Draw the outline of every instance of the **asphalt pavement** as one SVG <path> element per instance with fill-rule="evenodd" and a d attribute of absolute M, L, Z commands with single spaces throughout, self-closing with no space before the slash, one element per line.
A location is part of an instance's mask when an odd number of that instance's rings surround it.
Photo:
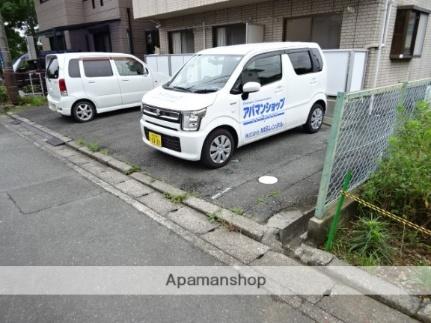
<path fill-rule="evenodd" d="M 157 223 L 146 217 L 124 202 L 89 181 L 63 163 L 7 129 L 0 124 L 0 266 L 31 266 L 154 265 L 222 265 L 217 260 Z M 209 296 L 27 296 L 0 296 L 0 316 L 2 322 L 201 322 L 209 321 L 232 322 L 292 321 L 297 322 L 308 322 L 312 320 L 287 304 L 274 300 L 270 297 Z"/>
<path fill-rule="evenodd" d="M 29 108 L 20 115 L 74 139 L 81 139 L 89 143 L 96 143 L 108 149 L 110 154 L 117 158 L 139 166 L 150 175 L 199 196 L 228 209 L 233 208 L 242 209 L 257 222 L 263 223 L 272 215 L 284 209 L 297 208 L 306 211 L 314 207 L 319 186 L 329 128 L 324 125 L 319 133 L 310 135 L 298 128 L 240 148 L 227 166 L 216 170 L 208 170 L 196 162 L 190 162 L 175 158 L 159 152 L 143 144 L 139 128 L 140 109 L 131 109 L 102 114 L 91 122 L 82 124 L 76 123 L 70 118 L 63 117 L 45 107 L 38 108 Z M 271 185 L 260 184 L 257 179 L 265 174 L 278 177 L 278 183 Z"/>

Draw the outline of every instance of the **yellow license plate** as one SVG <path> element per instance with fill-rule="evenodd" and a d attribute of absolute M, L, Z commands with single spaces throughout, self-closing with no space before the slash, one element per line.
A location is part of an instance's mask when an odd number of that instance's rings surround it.
<path fill-rule="evenodd" d="M 149 132 L 149 142 L 158 147 L 160 147 L 162 146 L 161 135 L 156 134 L 152 132 Z"/>

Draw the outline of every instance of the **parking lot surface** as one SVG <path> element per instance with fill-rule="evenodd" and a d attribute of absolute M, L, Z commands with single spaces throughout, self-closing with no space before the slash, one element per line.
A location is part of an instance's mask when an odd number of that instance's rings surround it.
<path fill-rule="evenodd" d="M 140 166 L 142 171 L 173 185 L 228 209 L 244 210 L 246 215 L 263 224 L 272 215 L 284 209 L 298 208 L 304 211 L 314 207 L 319 186 L 329 128 L 324 125 L 319 133 L 310 135 L 305 133 L 299 128 L 268 138 L 241 148 L 237 151 L 228 165 L 220 169 L 208 170 L 199 163 L 186 161 L 172 157 L 157 151 L 143 144 L 139 127 L 140 109 L 132 109 L 99 115 L 93 122 L 78 124 L 70 118 L 63 117 L 45 107 L 41 108 L 30 108 L 18 114 L 74 139 L 82 139 L 88 143 L 96 143 L 109 150 L 110 154 L 117 158 Z M 278 178 L 278 183 L 271 185 L 260 184 L 258 178 L 265 175 L 271 175 Z"/>

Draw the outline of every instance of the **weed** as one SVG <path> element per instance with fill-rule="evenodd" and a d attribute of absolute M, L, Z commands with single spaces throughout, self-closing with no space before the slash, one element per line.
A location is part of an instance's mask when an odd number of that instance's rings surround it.
<path fill-rule="evenodd" d="M 99 150 L 100 153 L 104 155 L 109 155 L 109 150 L 105 148 L 103 148 Z"/>
<path fill-rule="evenodd" d="M 256 200 L 256 204 L 266 204 L 268 201 L 268 199 L 275 198 L 277 198 L 282 193 L 279 191 L 273 191 L 263 196 L 257 198 Z"/>
<path fill-rule="evenodd" d="M 127 171 L 126 175 L 129 175 L 133 173 L 141 171 L 141 167 L 139 165 L 133 164 L 129 166 L 131 166 L 131 168 Z"/>
<path fill-rule="evenodd" d="M 393 250 L 389 243 L 391 237 L 388 229 L 388 225 L 378 217 L 371 214 L 368 216 L 361 216 L 354 225 L 352 231 L 349 252 L 354 253 L 368 264 L 388 264 L 392 263 Z"/>
<path fill-rule="evenodd" d="M 186 199 L 188 195 L 186 194 L 179 194 L 177 195 L 166 192 L 164 194 L 165 198 L 172 202 L 173 203 L 177 204 L 181 203 Z"/>
<path fill-rule="evenodd" d="M 78 138 L 78 139 L 74 141 L 80 146 L 86 146 L 86 143 L 82 138 Z"/>
<path fill-rule="evenodd" d="M 218 221 L 218 212 L 211 212 L 213 213 L 208 213 L 207 215 L 209 219 L 210 222 L 213 223 Z"/>
<path fill-rule="evenodd" d="M 94 152 L 98 152 L 102 149 L 99 144 L 95 143 L 87 143 L 86 146 L 91 152 L 96 153 Z"/>
<path fill-rule="evenodd" d="M 266 201 L 265 197 L 258 197 L 256 200 L 256 204 L 261 204 L 266 203 Z"/>
<path fill-rule="evenodd" d="M 244 209 L 243 209 L 239 207 L 233 207 L 235 208 L 231 208 L 230 211 L 238 215 L 243 216 L 245 213 Z"/>

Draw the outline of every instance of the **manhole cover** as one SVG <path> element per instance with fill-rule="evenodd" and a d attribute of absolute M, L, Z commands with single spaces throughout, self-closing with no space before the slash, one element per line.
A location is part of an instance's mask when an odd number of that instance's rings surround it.
<path fill-rule="evenodd" d="M 276 177 L 272 176 L 263 176 L 259 178 L 258 181 L 263 184 L 269 185 L 274 184 L 278 182 L 278 179 Z"/>

